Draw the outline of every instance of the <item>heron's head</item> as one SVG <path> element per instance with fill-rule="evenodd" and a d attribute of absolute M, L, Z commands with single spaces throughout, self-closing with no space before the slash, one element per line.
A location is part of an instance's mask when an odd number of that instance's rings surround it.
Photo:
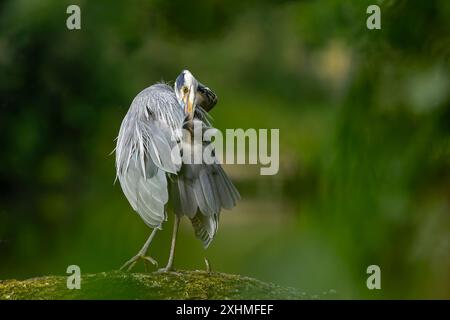
<path fill-rule="evenodd" d="M 192 74 L 188 70 L 184 70 L 177 78 L 175 82 L 175 91 L 179 104 L 183 107 L 186 114 L 193 114 L 195 110 L 196 101 L 196 97 L 198 82 Z"/>

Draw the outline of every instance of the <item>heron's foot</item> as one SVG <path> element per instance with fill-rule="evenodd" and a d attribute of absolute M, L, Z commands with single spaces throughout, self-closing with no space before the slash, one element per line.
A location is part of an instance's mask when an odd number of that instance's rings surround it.
<path fill-rule="evenodd" d="M 175 272 L 176 270 L 171 266 L 166 266 L 166 267 L 158 269 L 157 272 L 160 273 Z"/>
<path fill-rule="evenodd" d="M 158 265 L 157 261 L 153 258 L 149 256 L 146 256 L 142 254 L 138 254 L 132 258 L 125 263 L 120 269 L 121 271 L 125 270 L 128 272 L 134 267 L 139 260 L 143 260 L 144 262 L 145 268 L 148 272 L 148 268 L 150 264 L 151 264 L 157 267 Z"/>

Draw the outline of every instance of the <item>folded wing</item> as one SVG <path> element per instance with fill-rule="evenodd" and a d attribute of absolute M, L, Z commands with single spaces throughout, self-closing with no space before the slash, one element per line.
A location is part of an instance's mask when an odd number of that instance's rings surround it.
<path fill-rule="evenodd" d="M 157 84 L 146 89 L 137 95 L 133 101 L 127 114 L 122 122 L 117 141 L 116 152 L 116 163 L 117 177 L 124 193 L 134 210 L 138 213 L 148 226 L 153 228 L 159 227 L 166 217 L 165 206 L 168 200 L 168 193 L 166 173 L 177 173 L 180 168 L 180 161 L 174 158 L 178 153 L 171 150 L 177 146 L 177 130 L 183 122 L 183 113 L 176 99 L 174 92 L 169 86 L 162 84 Z"/>

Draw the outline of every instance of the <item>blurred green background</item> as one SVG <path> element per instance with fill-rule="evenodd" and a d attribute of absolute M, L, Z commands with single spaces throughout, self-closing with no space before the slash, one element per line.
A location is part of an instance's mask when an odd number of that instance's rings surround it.
<path fill-rule="evenodd" d="M 115 174 L 113 149 L 119 126 L 134 96 L 142 89 L 160 80 L 171 81 L 186 67 L 219 95 L 219 103 L 212 112 L 217 128 L 280 128 L 280 173 L 274 176 L 259 176 L 259 166 L 232 165 L 225 167 L 244 198 L 232 212 L 223 212 L 218 235 L 208 250 L 204 251 L 187 221 L 182 224 L 175 262 L 179 269 L 205 269 L 203 257 L 208 257 L 215 271 L 243 274 L 317 294 L 333 289 L 343 298 L 450 298 L 450 85 L 450 1 L 436 1 L 215 1 L 49 1 L 16 0 L 0 2 L 0 279 L 31 277 L 50 274 L 64 274 L 68 265 L 77 264 L 85 274 L 115 269 L 137 252 L 150 232 L 128 203 L 118 184 L 113 185 Z M 168 256 L 171 220 L 157 236 L 149 252 L 163 266 Z M 382 29 L 371 31 L 366 28 L 366 7 L 371 4 L 380 4 Z M 67 5 L 80 4 L 82 30 L 66 30 Z M 372 264 L 380 265 L 382 290 L 368 290 L 366 268 Z"/>

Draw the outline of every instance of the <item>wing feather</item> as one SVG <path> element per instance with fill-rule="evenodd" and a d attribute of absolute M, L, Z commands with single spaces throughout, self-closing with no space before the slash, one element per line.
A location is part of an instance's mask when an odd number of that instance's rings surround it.
<path fill-rule="evenodd" d="M 167 173 L 176 173 L 180 168 L 179 162 L 172 160 L 172 148 L 177 146 L 177 128 L 181 127 L 183 119 L 183 113 L 176 99 L 174 92 L 168 85 L 158 84 L 145 89 L 135 97 L 126 116 L 122 122 L 117 141 L 116 152 L 116 165 L 117 175 L 124 193 L 132 207 L 150 227 L 159 227 L 166 218 L 165 206 L 168 202 Z"/>

